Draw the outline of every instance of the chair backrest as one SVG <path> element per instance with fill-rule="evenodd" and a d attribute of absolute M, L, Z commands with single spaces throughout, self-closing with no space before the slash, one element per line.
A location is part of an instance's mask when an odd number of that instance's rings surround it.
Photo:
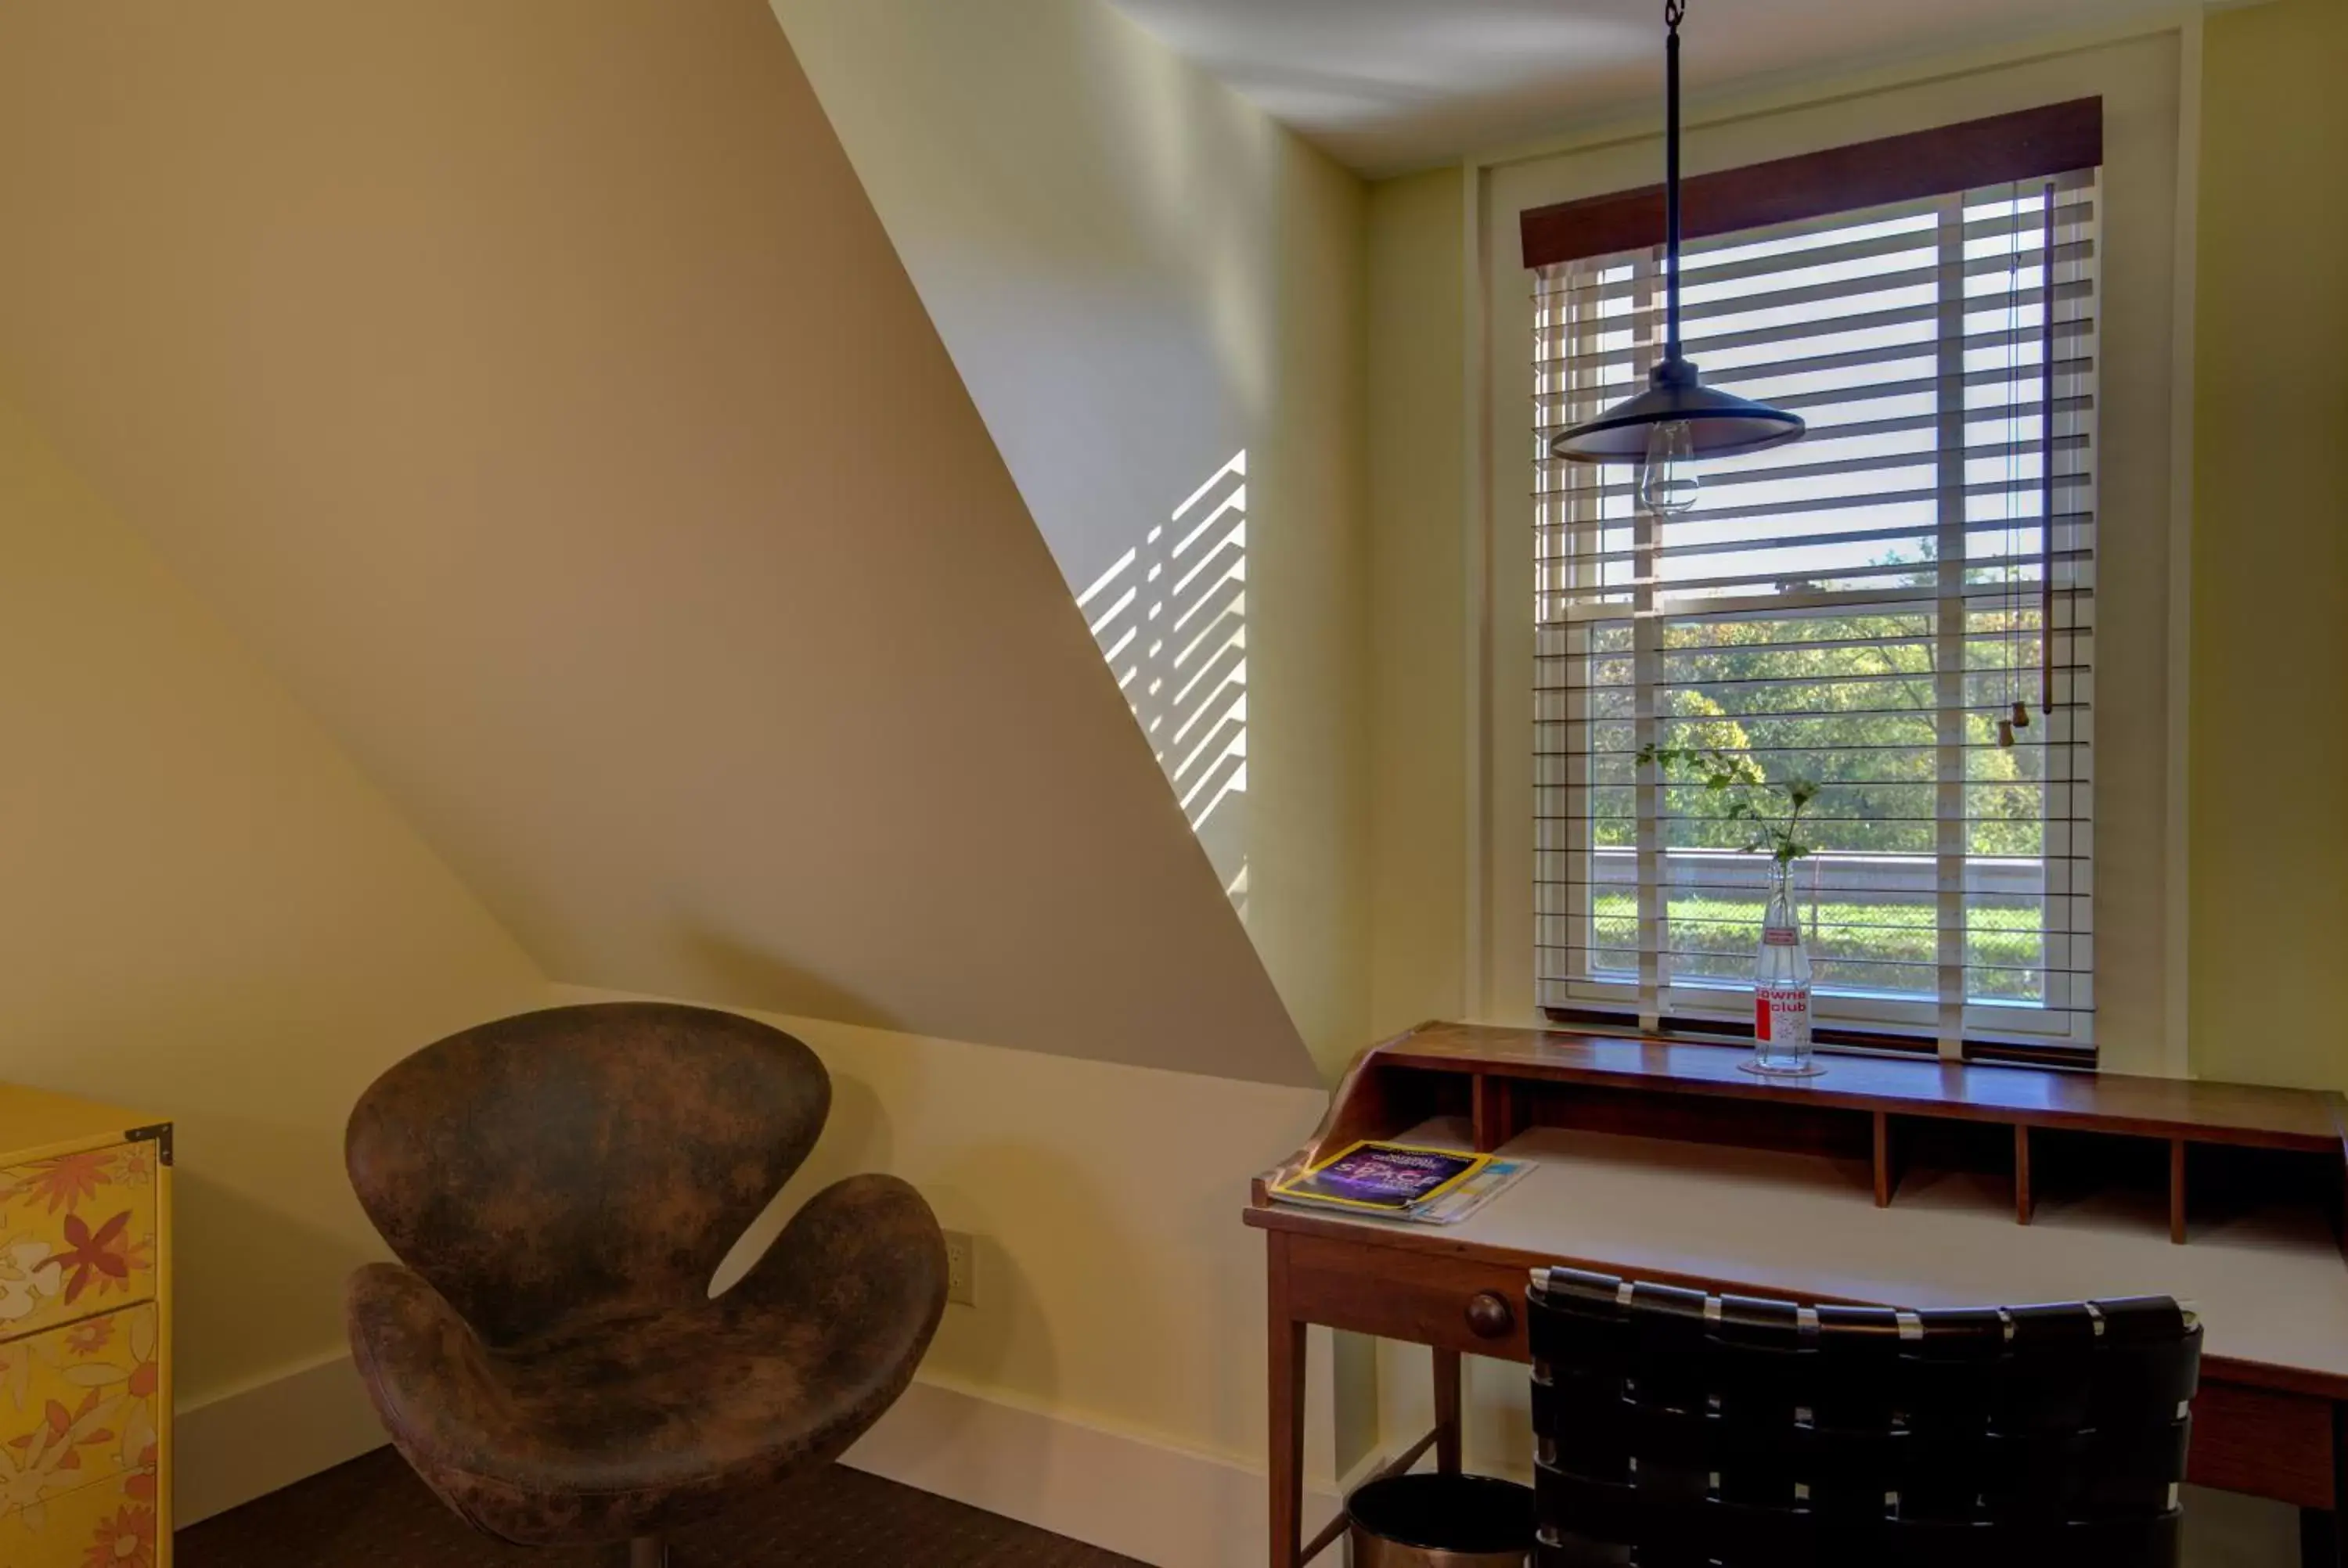
<path fill-rule="evenodd" d="M 1904 1311 L 1725 1296 L 1555 1267 L 1534 1272 L 1529 1315 L 1543 1568 L 2034 1568 L 2041 1563 L 2134 1568 L 2178 1562 L 2178 1505 L 2202 1339 L 2199 1322 L 2167 1297 L 2025 1307 Z"/>
<path fill-rule="evenodd" d="M 830 1106 L 829 1079 L 815 1054 L 792 1036 L 737 1015 L 672 1004 L 623 1003 L 551 1009 L 482 1025 L 428 1046 L 387 1070 L 362 1096 L 348 1122 L 345 1153 L 350 1179 L 367 1214 L 401 1261 L 427 1279 L 490 1345 L 512 1345 L 586 1316 L 623 1317 L 705 1295 L 718 1263 L 814 1146 Z"/>

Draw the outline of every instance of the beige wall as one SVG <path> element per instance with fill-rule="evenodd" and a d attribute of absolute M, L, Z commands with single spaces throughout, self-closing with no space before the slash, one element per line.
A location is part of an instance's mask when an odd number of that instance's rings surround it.
<path fill-rule="evenodd" d="M 1023 502 L 774 18 L 760 0 L 524 0 L 349 8 L 266 0 L 211 12 L 147 0 L 118 11 L 26 7 L 0 14 L 0 350 L 30 408 L 88 476 L 320 716 L 551 975 L 560 978 L 995 1043 L 1294 1084 L 1316 1069 L 1142 742 Z M 1342 896 L 1346 856 L 1314 842 L 1285 873 L 1300 906 Z M 1288 636 L 1319 625 L 1323 606 L 1300 593 Z"/>
<path fill-rule="evenodd" d="M 2348 1050 L 2323 986 L 2348 928 L 2348 815 L 2341 809 L 2343 682 L 2348 602 L 2340 521 L 2348 515 L 2348 459 L 2334 435 L 2348 420 L 2348 288 L 2338 259 L 2348 248 L 2348 196 L 2304 171 L 2343 160 L 2348 118 L 2323 74 L 2342 55 L 2348 12 L 2321 0 L 2283 0 L 2211 15 L 2204 56 L 2198 260 L 2197 488 L 2191 589 L 2189 1061 L 2198 1075 L 2348 1087 Z M 1431 382 L 1462 350 L 1460 175 L 1448 171 L 1372 186 L 1369 248 L 1374 497 L 1373 600 L 1383 628 L 1419 594 L 1416 579 L 1459 539 L 1457 381 Z M 1466 765 L 1453 743 L 1464 694 L 1445 703 L 1446 685 L 1382 672 L 1373 702 L 1383 790 L 1377 818 L 1375 969 L 1380 980 L 1417 971 L 1438 994 L 1458 946 L 1457 865 L 1426 846 L 1453 847 Z M 1429 488 L 1419 532 L 1402 538 L 1426 557 L 1394 553 L 1396 489 L 1440 470 L 1449 491 Z M 1376 1028 L 1405 1024 L 1419 1006 L 1380 1000 Z M 1408 789 L 1384 782 L 1398 757 Z M 1440 388 L 1437 407 L 1419 407 L 1430 384 Z"/>
<path fill-rule="evenodd" d="M 2170 918 L 2183 907 L 2168 898 L 2169 803 L 2182 774 L 2168 744 L 2173 422 L 2181 37 L 2173 27 L 2077 48 L 1814 87 L 1805 97 L 1765 97 L 1712 110 L 1685 138 L 1692 171 L 1730 168 L 2092 95 L 2104 101 L 2106 131 L 2098 281 L 2098 538 L 2096 613 L 2096 1037 L 2104 1064 L 2127 1071 L 2181 1071 L 2185 1058 L 2162 977 Z M 1479 1016 L 1509 1022 L 1535 1017 L 1533 901 L 1525 896 L 1535 836 L 1533 783 L 1526 743 L 1533 725 L 1533 505 L 1522 416 L 1533 387 L 1522 345 L 1531 341 L 1534 312 L 1521 263 L 1519 212 L 1651 180 L 1662 151 L 1658 136 L 1641 125 L 1591 137 L 1560 154 L 1502 160 L 1486 174 L 1479 241 L 1488 346 L 1479 411 L 1492 422 L 1482 446 L 1488 571 L 1480 585 L 1488 624 L 1482 828 L 1488 836 Z"/>
<path fill-rule="evenodd" d="M 2192 569 L 2190 1067 L 2202 1076 L 2348 1087 L 2348 1050 L 2325 988 L 2348 935 L 2343 690 L 2348 690 L 2348 588 L 2341 540 L 2348 515 L 2348 193 L 2309 171 L 2348 166 L 2348 116 L 2332 77 L 2348 55 L 2348 12 L 2326 0 L 2281 0 L 2210 16 L 2207 32 L 2198 234 L 2197 495 Z M 1435 556 L 1397 550 L 1391 520 L 1423 506 L 1422 530 L 1399 542 L 1432 553 L 1429 532 L 1463 549 L 1460 382 L 1443 371 L 1466 353 L 1461 174 L 1448 171 L 1371 187 L 1369 265 L 1374 499 L 1373 601 L 1382 627 L 1412 604 Z M 1437 993 L 1459 944 L 1457 861 L 1412 856 L 1431 842 L 1452 846 L 1468 765 L 1457 750 L 1466 684 L 1420 686 L 1382 671 L 1373 710 L 1382 766 L 1398 757 L 1425 776 L 1380 796 L 1374 944 L 1379 976 L 1419 972 Z M 2290 1511 L 2227 1494 L 2196 1493 L 2188 1510 L 2194 1563 L 2292 1562 Z M 1505 1471 L 1529 1467 L 1519 1369 L 1471 1362 L 1469 1460 Z M 1384 1430 L 1391 1442 L 1422 1430 L 1430 1415 L 1422 1354 L 1391 1347 L 1380 1361 Z M 1450 487 L 1400 505 L 1395 492 L 1437 471 Z M 1378 1028 L 1406 1023 L 1415 1005 L 1379 1000 Z M 1414 733 L 1437 737 L 1422 752 L 1406 750 Z"/>
<path fill-rule="evenodd" d="M 1372 186 L 1366 243 L 1372 624 L 1373 933 L 1370 1034 L 1377 1039 L 1428 1019 L 1462 1016 L 1465 1003 L 1461 925 L 1468 901 L 1467 545 L 1461 523 L 1464 482 L 1463 176 L 1449 169 Z"/>
<path fill-rule="evenodd" d="M 1097 0 L 771 0 L 841 142 L 1073 592 L 1083 592 L 1129 551 L 1154 565 L 1151 533 L 1235 452 L 1247 453 L 1245 586 L 1247 786 L 1201 828 L 1227 884 L 1240 876 L 1246 927 L 1288 1011 L 1324 1072 L 1334 1072 L 1373 1035 L 1369 815 L 1386 768 L 1370 751 L 1371 660 L 1386 656 L 1370 632 L 1364 421 L 1363 185 Z M 1131 1403 L 1107 1412 L 1195 1446 L 1230 1451 L 1233 1403 L 1255 1432 L 1256 1330 L 1246 1327 L 1247 1356 L 1225 1358 L 1198 1387 L 1223 1413 L 1206 1425 L 1179 1400 Z M 1375 1440 L 1368 1356 L 1352 1343 L 1339 1348 L 1340 1466 Z M 1209 1184 L 1218 1197 L 1161 1223 L 1254 1262 L 1252 1235 L 1226 1234 L 1229 1188 Z M 1115 1340 L 1087 1327 L 1084 1292 L 1072 1289 L 1040 1319 L 1116 1358 Z M 1123 1137 L 1147 1138 L 1156 1124 L 1137 1102 L 1128 1113 L 1112 1096 L 1103 1108 Z M 1085 1377 L 1065 1386 L 1076 1409 L 1092 1411 L 1116 1385 Z M 1022 1399 L 1046 1393 L 1015 1368 L 978 1379 Z M 1138 686 L 1128 691 L 1145 723 L 1185 718 Z M 1004 1247 L 1054 1249 L 1054 1234 L 1014 1222 Z M 1045 1077 L 1037 1087 L 1056 1104 L 1081 1080 Z M 1253 1169 L 1266 1157 L 1260 1138 L 1230 1170 Z"/>
<path fill-rule="evenodd" d="M 833 1078 L 833 1113 L 817 1150 L 741 1250 L 752 1255 L 778 1224 L 823 1185 L 860 1170 L 891 1171 L 918 1185 L 945 1226 L 979 1236 L 977 1305 L 950 1307 L 921 1378 L 1242 1464 L 1261 1463 L 1264 1426 L 1262 1243 L 1240 1220 L 1246 1173 L 1265 1168 L 1309 1135 L 1324 1102 L 1318 1090 L 1244 1083 L 770 1016 L 817 1050 Z M 559 1000 L 601 1000 L 602 994 L 561 988 Z"/>
<path fill-rule="evenodd" d="M 2348 939 L 2348 8 L 2335 0 L 2284 0 L 2211 15 L 2206 31 L 2198 291 L 2197 503 L 2193 567 L 2191 767 L 2193 1066 L 2208 1076 L 2348 1088 L 2348 1036 L 2335 989 Z"/>
<path fill-rule="evenodd" d="M 0 732 L 8 737 L 0 784 L 0 1078 L 148 1108 L 177 1121 L 180 1399 L 188 1406 L 333 1353 L 341 1343 L 341 1279 L 349 1266 L 381 1251 L 342 1177 L 341 1136 L 346 1108 L 374 1074 L 423 1040 L 541 1001 L 545 981 L 521 950 L 263 666 L 65 465 L 0 386 Z"/>
<path fill-rule="evenodd" d="M 10 206 L 11 231 L 33 237 L 1 270 L 0 358 L 67 436 L 108 499 L 85 489 L 14 407 L 0 409 L 0 710 L 20 759 L 0 783 L 0 923 L 20 981 L 0 1000 L 0 1076 L 147 1102 L 183 1119 L 185 1394 L 191 1403 L 331 1350 L 342 1269 L 375 1247 L 339 1176 L 339 1126 L 372 1073 L 416 1043 L 547 994 L 539 968 L 407 825 L 425 824 L 483 892 L 531 917 L 628 890 L 530 880 L 516 869 L 541 804 L 587 787 L 572 764 L 522 792 L 485 774 L 435 777 L 417 764 L 439 743 L 376 727 L 411 697 L 471 701 L 468 671 L 494 656 L 542 666 L 515 701 L 576 702 L 580 665 L 480 640 L 420 671 L 408 644 L 443 636 L 434 596 L 463 586 L 517 517 L 541 575 L 609 627 L 624 589 L 666 580 L 658 549 L 591 581 L 577 559 L 588 538 L 633 550 L 711 498 L 694 474 L 742 403 L 716 395 L 694 369 L 763 312 L 766 278 L 734 278 L 731 313 L 690 308 L 713 281 L 696 272 L 629 354 L 582 367 L 554 337 L 500 336 L 548 278 L 580 274 L 525 251 L 509 278 L 469 272 L 415 237 L 495 229 L 501 201 L 520 190 L 541 240 L 609 237 L 605 204 L 673 180 L 639 133 L 646 98 L 606 129 L 593 179 L 546 151 L 561 121 L 503 97 L 510 65 L 473 83 L 535 153 L 426 200 L 469 149 L 448 123 L 425 165 L 376 132 L 436 56 L 420 6 L 306 92 L 359 95 L 384 117 L 344 151 L 318 153 L 297 202 L 208 185 L 238 165 L 196 159 L 171 126 L 201 124 L 212 102 L 145 103 L 135 62 L 41 60 L 5 79 L 21 194 L 40 125 L 71 123 L 83 94 L 44 94 L 35 77 L 109 86 L 85 203 Z M 1017 31 L 939 0 L 774 1 L 1052 559 L 1002 602 L 1057 629 L 1035 659 L 1053 683 L 1099 671 L 1065 598 L 1206 471 L 1245 445 L 1254 459 L 1250 934 L 1292 1020 L 1325 1069 L 1376 1033 L 1459 1008 L 1467 775 L 1461 177 L 1455 170 L 1373 186 L 1368 194 L 1089 5 L 1034 0 Z M 2211 1075 L 2342 1083 L 2313 992 L 2343 933 L 2343 200 L 2276 145 L 2341 149 L 2332 97 L 2273 89 L 2339 56 L 2341 12 L 2316 0 L 2281 0 L 2210 22 L 2204 150 L 2194 620 L 2194 1067 Z M 896 1169 L 922 1185 L 948 1224 L 988 1236 L 982 1307 L 955 1310 L 924 1376 L 1212 1453 L 1253 1460 L 1261 1451 L 1260 1250 L 1237 1222 L 1238 1183 L 1301 1136 L 1318 1096 L 1300 1088 L 956 1043 L 845 1022 L 893 1010 L 860 983 L 830 987 L 833 1020 L 787 1021 L 823 1054 L 841 1085 L 837 1121 L 786 1203 L 851 1168 Z M 1095 760 L 1131 821 L 1087 842 L 1159 846 L 1123 878 L 1138 904 L 1172 885 L 1200 923 L 1146 957 L 1229 978 L 1234 951 L 1203 923 L 1220 894 L 1193 864 L 1144 752 Z M 727 186 L 695 223 L 614 242 L 610 290 L 561 307 L 629 303 L 673 250 L 730 256 L 731 236 L 781 220 Z M 662 835 L 716 819 L 654 794 L 610 796 L 527 853 L 591 859 L 643 838 L 670 856 L 692 847 Z M 337 645 L 349 616 L 304 606 L 379 547 L 430 550 L 406 615 Z M 224 89 L 294 90 L 232 28 L 189 52 Z M 762 121 L 693 72 L 696 145 L 716 165 Z M 761 644 L 761 671 L 888 670 L 937 702 L 914 648 L 808 661 Z M 664 990 L 750 995 L 777 982 L 757 940 Z M 613 487 L 610 468 L 554 495 L 512 476 L 561 471 L 582 456 L 663 465 L 660 482 Z M 151 533 L 216 589 L 269 667 L 149 553 Z M 368 767 L 397 810 L 272 677 L 371 737 Z M 224 120 L 256 159 L 294 155 L 277 144 L 294 101 Z M 570 413 L 642 392 L 622 419 L 539 425 L 541 390 L 564 385 Z M 320 390 L 397 374 L 427 393 L 341 409 Z M 1105 692 L 1055 684 L 1086 726 L 1131 737 Z M 787 423 L 770 409 L 722 443 L 727 462 L 750 462 Z M 1197 1162 L 1169 1176 L 1131 1152 L 1153 1137 L 1188 1137 Z M 149 164 L 159 206 L 113 206 L 132 149 Z M 738 6 L 702 11 L 726 26 L 701 45 L 765 49 Z M 1014 924 L 1020 952 L 1072 968 L 1055 927 Z M 792 805 L 759 788 L 757 824 L 717 843 L 762 845 Z M 799 900 L 822 898 L 804 862 L 750 869 Z M 639 652 L 759 617 L 645 627 Z M 736 370 L 800 364 L 794 337 L 765 339 Z M 820 803 L 869 796 L 827 762 L 814 774 Z M 271 558 L 313 534 L 334 542 L 294 575 Z M 614 4 L 583 8 L 613 27 L 663 13 Z M 1010 1014 L 983 1031 L 1013 1047 L 1037 1043 Z M 794 509 L 770 498 L 741 514 L 764 528 Z M 2271 735 L 2288 721 L 2294 751 L 2276 762 Z M 807 973 L 781 977 L 792 995 L 818 995 Z"/>
<path fill-rule="evenodd" d="M 340 1274 L 376 1248 L 339 1173 L 341 1118 L 373 1071 L 447 1030 L 545 1001 L 543 977 L 400 821 L 422 825 L 559 976 L 642 978 L 678 955 L 652 922 L 709 915 L 709 893 L 627 880 L 702 868 L 777 918 L 869 958 L 937 972 L 981 949 L 990 988 L 1049 1025 L 973 1024 L 1008 1050 L 837 1021 L 911 1023 L 922 1002 L 808 964 L 757 917 L 701 946 L 668 993 L 723 1001 L 798 993 L 834 1020 L 793 1020 L 840 1080 L 839 1121 L 785 1207 L 840 1170 L 897 1169 L 984 1244 L 983 1303 L 949 1319 L 924 1377 L 1226 1459 L 1261 1453 L 1261 1246 L 1236 1216 L 1246 1177 L 1294 1145 L 1319 1113 L 1319 1091 L 1204 1075 L 1313 1078 L 1281 1002 L 1336 1061 L 1366 1032 L 1359 185 L 1089 0 L 1032 12 L 1165 90 L 1145 103 L 1053 67 L 991 87 L 1031 106 L 1014 125 L 984 98 L 865 128 L 902 160 L 874 189 L 971 226 L 899 239 L 930 296 L 916 301 L 831 146 L 765 11 L 603 4 L 500 12 L 511 51 L 547 46 L 530 73 L 436 66 L 458 7 L 413 7 L 363 39 L 312 14 L 255 6 L 144 56 L 68 18 L 12 18 L 0 204 L 49 238 L 0 265 L 0 362 L 103 476 L 126 556 L 159 541 L 353 746 L 398 808 L 344 770 L 377 820 L 322 824 L 297 863 L 239 885 L 285 932 L 241 917 L 187 939 L 183 907 L 160 903 L 109 948 L 149 1009 L 128 1016 L 61 979 L 54 1012 L 124 1021 L 128 1055 L 65 1062 L 36 1029 L 0 1072 L 147 1098 L 187 1121 L 190 1402 L 335 1353 Z M 987 446 L 1013 454 L 1056 549 L 1163 517 L 1231 442 L 1251 449 L 1254 772 L 1250 917 L 1276 998 L 1117 703 L 1056 569 Z M 99 788 L 197 791 L 185 746 L 252 792 L 295 793 L 285 761 L 221 723 L 120 723 L 78 685 L 53 701 L 118 736 Z M 992 159 L 1138 136 L 1184 179 L 1136 216 L 1126 176 L 1063 161 L 1044 201 Z M 118 887 L 90 844 L 147 839 L 52 815 L 51 858 L 23 881 L 22 912 Z M 1107 934 L 1177 1073 L 1068 1058 L 1133 1053 L 1086 944 Z M 143 827 L 203 866 L 252 855 L 256 828 L 188 814 Z M 955 12 L 904 13 L 895 65 L 953 78 Z M 1004 785 L 955 748 L 992 706 L 991 764 L 1051 798 L 958 815 L 955 797 Z M 1045 817 L 1084 868 L 994 862 Z M 370 833 L 394 835 L 457 911 L 391 880 Z M 110 107 L 72 150 L 31 132 L 93 94 Z M 857 851 L 868 827 L 916 840 L 918 882 Z M 980 180 L 977 207 L 906 197 L 914 178 Z M 438 83 L 432 138 L 396 137 L 424 77 Z M 103 623 L 138 647 L 162 610 L 141 599 Z M 892 417 L 860 435 L 825 419 L 877 400 Z M 222 986 L 202 1011 L 180 995 L 181 966 Z M 829 446 L 839 461 L 779 477 L 767 464 Z M 812 277 L 775 252 L 827 232 Z M 245 1267 L 288 1280 L 256 1313 Z M 281 974 L 273 935 L 321 971 Z M 1083 311 L 1092 286 L 1154 291 Z M 859 497 L 868 470 L 916 487 Z M 254 661 L 245 676 L 304 723 Z M 944 176 L 921 159 L 977 149 Z M 1179 1163 L 1133 1158 L 1174 1136 Z M 746 756 L 738 731 L 786 738 Z M 1105 260 L 1067 226 L 1109 233 Z"/>
<path fill-rule="evenodd" d="M 1341 1064 L 1366 1036 L 1368 766 L 1366 572 L 1362 493 L 1361 182 L 1097 0 L 771 0 L 834 127 L 1072 591 L 1082 591 L 1136 548 L 1152 563 L 1150 532 L 1235 453 L 1246 452 L 1247 792 L 1204 827 L 1227 884 L 1243 868 L 1246 925 L 1292 1018 L 1325 1069 Z M 1181 719 L 1164 693 L 1128 689 L 1145 719 Z"/>

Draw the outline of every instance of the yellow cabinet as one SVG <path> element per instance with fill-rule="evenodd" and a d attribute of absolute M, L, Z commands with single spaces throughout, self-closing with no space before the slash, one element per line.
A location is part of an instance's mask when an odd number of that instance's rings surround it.
<path fill-rule="evenodd" d="M 132 1112 L 29 1090 L 0 1086 L 0 1568 L 163 1568 L 170 1563 L 170 1127 Z"/>

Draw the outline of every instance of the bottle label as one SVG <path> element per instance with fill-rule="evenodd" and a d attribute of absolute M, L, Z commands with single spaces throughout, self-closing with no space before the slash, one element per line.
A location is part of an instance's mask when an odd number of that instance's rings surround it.
<path fill-rule="evenodd" d="M 1763 986 L 1756 989 L 1756 1035 L 1757 1041 L 1767 1042 L 1782 1039 L 1797 1043 L 1807 1036 L 1808 996 L 1805 989 L 1797 986 Z"/>
<path fill-rule="evenodd" d="M 1766 928 L 1763 934 L 1764 944 L 1775 946 L 1795 946 L 1800 938 L 1798 932 L 1791 928 Z"/>

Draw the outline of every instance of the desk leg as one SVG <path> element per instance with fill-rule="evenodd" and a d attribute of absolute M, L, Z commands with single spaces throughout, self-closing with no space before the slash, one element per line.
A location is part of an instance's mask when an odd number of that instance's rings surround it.
<path fill-rule="evenodd" d="M 1269 1562 L 1272 1568 L 1297 1568 L 1302 1550 L 1302 1506 L 1306 1362 L 1306 1325 L 1292 1317 L 1289 1296 L 1289 1241 L 1283 1232 L 1267 1232 L 1267 1255 L 1270 1533 Z"/>
<path fill-rule="evenodd" d="M 1437 1440 L 1436 1449 L 1438 1473 L 1457 1475 L 1462 1468 L 1462 1357 L 1459 1352 L 1438 1348 L 1432 1349 L 1433 1371 L 1433 1401 Z"/>
<path fill-rule="evenodd" d="M 2302 1568 L 2337 1568 L 2341 1561 L 2335 1532 L 2336 1514 L 2333 1511 L 2302 1507 L 2300 1511 L 2300 1558 Z"/>
<path fill-rule="evenodd" d="M 2301 1510 L 2301 1568 L 2348 1568 L 2348 1533 L 2343 1533 L 2343 1523 L 2348 1521 L 2348 1407 L 2335 1402 L 2332 1408 L 2331 1435 L 2333 1507 L 2329 1510 L 2304 1508 Z"/>

